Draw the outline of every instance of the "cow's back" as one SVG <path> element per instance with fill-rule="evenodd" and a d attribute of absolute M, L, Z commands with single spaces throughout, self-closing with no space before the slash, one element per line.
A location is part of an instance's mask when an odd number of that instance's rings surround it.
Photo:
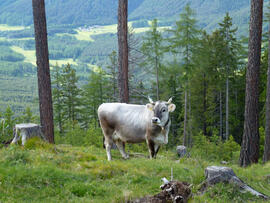
<path fill-rule="evenodd" d="M 145 105 L 137 105 L 121 103 L 103 103 L 98 109 L 98 115 L 103 129 L 104 128 L 109 128 L 115 132 L 117 137 L 118 135 L 120 139 L 125 142 L 141 142 L 145 140 L 145 136 L 147 125 L 150 120 L 151 112 L 147 109 Z"/>

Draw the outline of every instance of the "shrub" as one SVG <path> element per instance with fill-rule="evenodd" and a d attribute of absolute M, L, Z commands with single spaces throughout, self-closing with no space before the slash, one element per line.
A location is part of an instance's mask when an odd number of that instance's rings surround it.
<path fill-rule="evenodd" d="M 30 161 L 29 156 L 29 154 L 25 151 L 21 149 L 18 145 L 14 145 L 12 144 L 5 150 L 3 154 L 4 159 L 7 163 L 11 165 L 24 164 L 28 163 Z"/>
<path fill-rule="evenodd" d="M 219 160 L 232 161 L 234 157 L 234 153 L 239 152 L 240 148 L 240 146 L 234 140 L 232 136 L 230 136 L 228 140 L 223 142 L 218 136 L 213 136 L 209 138 L 205 136 L 201 133 L 198 134 L 198 135 L 194 137 L 194 146 L 191 151 L 191 152 L 194 156 L 198 156 L 205 159 L 213 161 L 215 160 Z"/>
<path fill-rule="evenodd" d="M 28 139 L 25 144 L 24 147 L 26 149 L 32 150 L 37 149 L 43 149 L 54 152 L 55 151 L 54 148 L 55 148 L 54 145 L 50 144 L 47 142 L 46 142 L 39 137 L 33 137 L 29 139 Z"/>
<path fill-rule="evenodd" d="M 60 135 L 57 131 L 55 134 L 55 140 L 57 144 L 70 144 L 74 146 L 93 146 L 100 147 L 100 149 L 103 145 L 103 136 L 102 132 L 100 128 L 95 128 L 93 124 L 92 123 L 88 129 L 85 129 L 87 130 L 81 128 L 80 125 L 76 124 L 73 129 L 69 129 L 66 131 L 68 132 L 63 135 Z"/>

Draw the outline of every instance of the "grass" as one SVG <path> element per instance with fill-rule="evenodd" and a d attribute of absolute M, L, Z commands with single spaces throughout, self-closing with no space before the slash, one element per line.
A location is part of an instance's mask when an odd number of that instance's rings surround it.
<path fill-rule="evenodd" d="M 24 55 L 25 59 L 24 58 L 24 62 L 31 63 L 34 65 L 36 65 L 36 61 L 35 50 L 25 50 L 17 46 L 11 46 L 11 49 L 16 52 L 21 54 Z"/>
<path fill-rule="evenodd" d="M 4 24 L 0 24 L 0 31 L 10 31 L 23 30 L 27 28 L 28 27 L 20 26 L 11 26 Z"/>
<path fill-rule="evenodd" d="M 68 34 L 66 33 L 56 34 L 60 36 L 63 35 L 68 35 L 76 37 L 77 40 L 81 40 L 93 42 L 95 40 L 91 37 L 97 35 L 112 33 L 110 34 L 116 34 L 117 32 L 117 24 L 111 24 L 113 25 L 100 26 L 92 28 L 89 30 L 83 30 L 75 29 L 77 32 L 77 34 Z M 149 27 L 144 27 L 140 28 L 135 28 L 133 29 L 136 34 L 145 32 L 149 30 Z M 168 26 L 163 26 L 165 27 L 159 27 L 158 30 L 160 31 L 164 31 L 170 28 L 172 28 Z M 128 22 L 129 26 L 133 25 L 132 24 L 132 22 Z"/>
<path fill-rule="evenodd" d="M 52 60 L 50 58 L 50 63 L 51 65 L 55 65 L 56 63 L 60 66 L 68 64 L 68 63 L 72 65 L 78 65 L 76 61 L 75 61 L 71 58 L 64 58 L 66 59 Z"/>
<path fill-rule="evenodd" d="M 132 151 L 130 160 L 123 160 L 117 150 L 112 151 L 113 162 L 107 162 L 104 149 L 92 146 L 86 147 L 76 147 L 69 145 L 55 145 L 43 144 L 35 140 L 29 142 L 24 148 L 19 146 L 12 145 L 7 148 L 0 149 L 0 202 L 107 202 L 122 202 L 126 200 L 151 194 L 155 194 L 160 191 L 159 187 L 161 184 L 160 178 L 165 177 L 170 178 L 170 172 L 172 167 L 174 172 L 174 179 L 185 181 L 193 184 L 192 191 L 196 194 L 198 190 L 198 186 L 204 179 L 204 169 L 210 165 L 217 165 L 218 163 L 208 161 L 194 157 L 178 159 L 173 151 L 161 151 L 156 160 L 150 160 L 146 157 L 147 151 L 143 152 L 143 156 L 136 156 Z M 230 185 L 220 184 L 209 189 L 204 195 L 194 195 L 190 202 L 246 202 L 250 200 L 261 201 L 245 193 L 241 193 Z M 270 179 L 266 177 L 270 172 L 270 163 L 266 165 L 257 164 L 247 168 L 240 168 L 236 165 L 230 165 L 239 177 L 251 186 L 265 194 L 270 195 Z"/>
<path fill-rule="evenodd" d="M 21 54 L 25 56 L 24 62 L 31 63 L 36 66 L 36 61 L 35 50 L 25 50 L 17 46 L 12 46 L 11 49 L 16 52 Z M 68 63 L 74 65 L 78 65 L 77 62 L 76 62 L 71 58 L 65 58 L 67 59 L 51 60 L 50 59 L 50 64 L 55 65 L 57 62 L 59 66 L 64 65 Z"/>

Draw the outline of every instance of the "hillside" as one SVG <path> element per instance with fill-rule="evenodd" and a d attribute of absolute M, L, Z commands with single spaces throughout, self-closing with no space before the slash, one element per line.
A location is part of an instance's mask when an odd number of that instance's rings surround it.
<path fill-rule="evenodd" d="M 121 202 L 148 195 L 153 195 L 160 192 L 161 178 L 165 177 L 169 179 L 171 172 L 171 168 L 173 168 L 174 179 L 187 182 L 193 184 L 192 189 L 193 195 L 192 202 L 235 202 L 245 202 L 249 201 L 262 202 L 267 202 L 254 197 L 247 193 L 242 193 L 232 186 L 227 184 L 219 184 L 209 189 L 202 196 L 198 191 L 200 183 L 204 180 L 204 169 L 210 165 L 221 165 L 216 161 L 209 161 L 192 153 L 191 158 L 183 158 L 179 160 L 173 151 L 162 151 L 154 161 L 147 158 L 147 149 L 138 154 L 136 150 L 131 150 L 131 158 L 128 160 L 123 160 L 118 151 L 113 150 L 113 162 L 107 162 L 106 157 L 105 150 L 101 148 L 91 145 L 84 147 L 77 147 L 69 145 L 49 145 L 36 140 L 31 140 L 24 148 L 17 146 L 11 146 L 0 149 L 0 202 L 105 202 Z M 251 186 L 261 192 L 270 195 L 269 176 L 270 164 L 263 165 L 259 164 L 254 165 L 248 168 L 241 168 L 231 162 L 228 166 L 233 168 L 237 175 Z"/>
<path fill-rule="evenodd" d="M 113 50 L 117 50 L 117 4 L 118 0 L 79 0 L 75 1 L 69 0 L 46 0 L 48 35 L 48 40 L 51 65 L 63 65 L 69 63 L 75 67 L 80 80 L 86 80 L 89 76 L 93 67 L 100 66 L 104 68 L 108 65 L 108 56 Z M 36 100 L 37 96 L 36 88 L 31 87 L 36 84 L 35 57 L 35 47 L 34 34 L 32 22 L 32 8 L 31 1 L 25 0 L 6 0 L 0 2 L 0 77 L 7 79 L 0 81 L 1 89 L 1 94 L 6 96 L 0 100 L 0 112 L 4 111 L 9 104 L 16 113 L 21 112 L 27 105 L 36 110 L 38 108 Z M 237 36 L 247 36 L 248 31 L 249 7 L 249 1 L 243 0 L 236 1 L 230 0 L 160 0 L 158 4 L 156 0 L 129 0 L 129 20 L 134 28 L 135 37 L 141 41 L 144 33 L 148 28 L 148 21 L 158 17 L 160 25 L 163 30 L 175 24 L 175 21 L 179 19 L 179 14 L 188 2 L 197 14 L 197 19 L 200 27 L 210 31 L 216 28 L 223 19 L 226 12 L 229 12 L 234 21 L 234 26 L 238 26 Z M 14 81 L 14 89 L 7 88 L 6 80 L 10 81 Z M 22 84 L 18 88 L 18 84 Z"/>
<path fill-rule="evenodd" d="M 206 27 L 210 29 L 217 26 L 215 24 L 221 20 L 226 12 L 230 13 L 236 24 L 241 27 L 248 24 L 249 1 L 245 0 L 240 0 L 236 1 L 232 0 L 181 0 L 161 0 L 157 2 L 156 0 L 139 0 L 129 2 L 129 21 L 143 20 L 151 20 L 155 18 L 161 19 L 166 23 L 170 24 L 174 21 L 187 3 L 190 3 L 191 7 L 196 11 L 200 23 L 202 27 Z M 46 4 L 48 24 L 74 24 L 78 25 L 109 24 L 117 23 L 117 0 L 105 0 L 101 1 L 97 0 L 79 0 L 75 1 L 71 0 L 61 0 L 55 1 L 51 0 L 47 0 Z M 32 12 L 31 1 L 25 0 L 9 0 L 0 2 L 0 24 L 21 25 L 27 26 L 32 24 Z"/>

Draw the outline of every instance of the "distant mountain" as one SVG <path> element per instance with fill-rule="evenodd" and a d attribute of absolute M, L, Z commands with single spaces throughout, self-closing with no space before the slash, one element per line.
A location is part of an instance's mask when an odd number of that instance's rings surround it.
<path fill-rule="evenodd" d="M 177 19 L 179 18 L 179 14 L 188 2 L 195 11 L 196 11 L 200 26 L 207 29 L 213 29 L 223 18 L 226 12 L 229 12 L 238 27 L 247 29 L 247 27 L 249 16 L 249 0 L 129 0 L 129 20 L 133 21 L 138 20 L 150 20 L 157 18 L 169 24 L 173 23 Z M 117 8 L 118 0 L 45 0 L 48 20 L 48 24 L 73 24 L 78 25 L 109 24 L 113 24 L 117 22 Z M 28 25 L 32 24 L 32 8 L 30 0 L 0 0 L 0 24 L 19 25 Z"/>
<path fill-rule="evenodd" d="M 118 0 L 45 0 L 46 6 L 46 12 L 48 20 L 48 23 L 55 24 L 109 24 L 116 23 L 117 19 L 117 10 Z M 32 2 L 29 0 L 0 0 L 0 23 L 4 24 L 15 25 L 28 25 L 32 24 Z M 133 12 L 144 0 L 130 0 L 129 5 L 129 12 Z"/>

